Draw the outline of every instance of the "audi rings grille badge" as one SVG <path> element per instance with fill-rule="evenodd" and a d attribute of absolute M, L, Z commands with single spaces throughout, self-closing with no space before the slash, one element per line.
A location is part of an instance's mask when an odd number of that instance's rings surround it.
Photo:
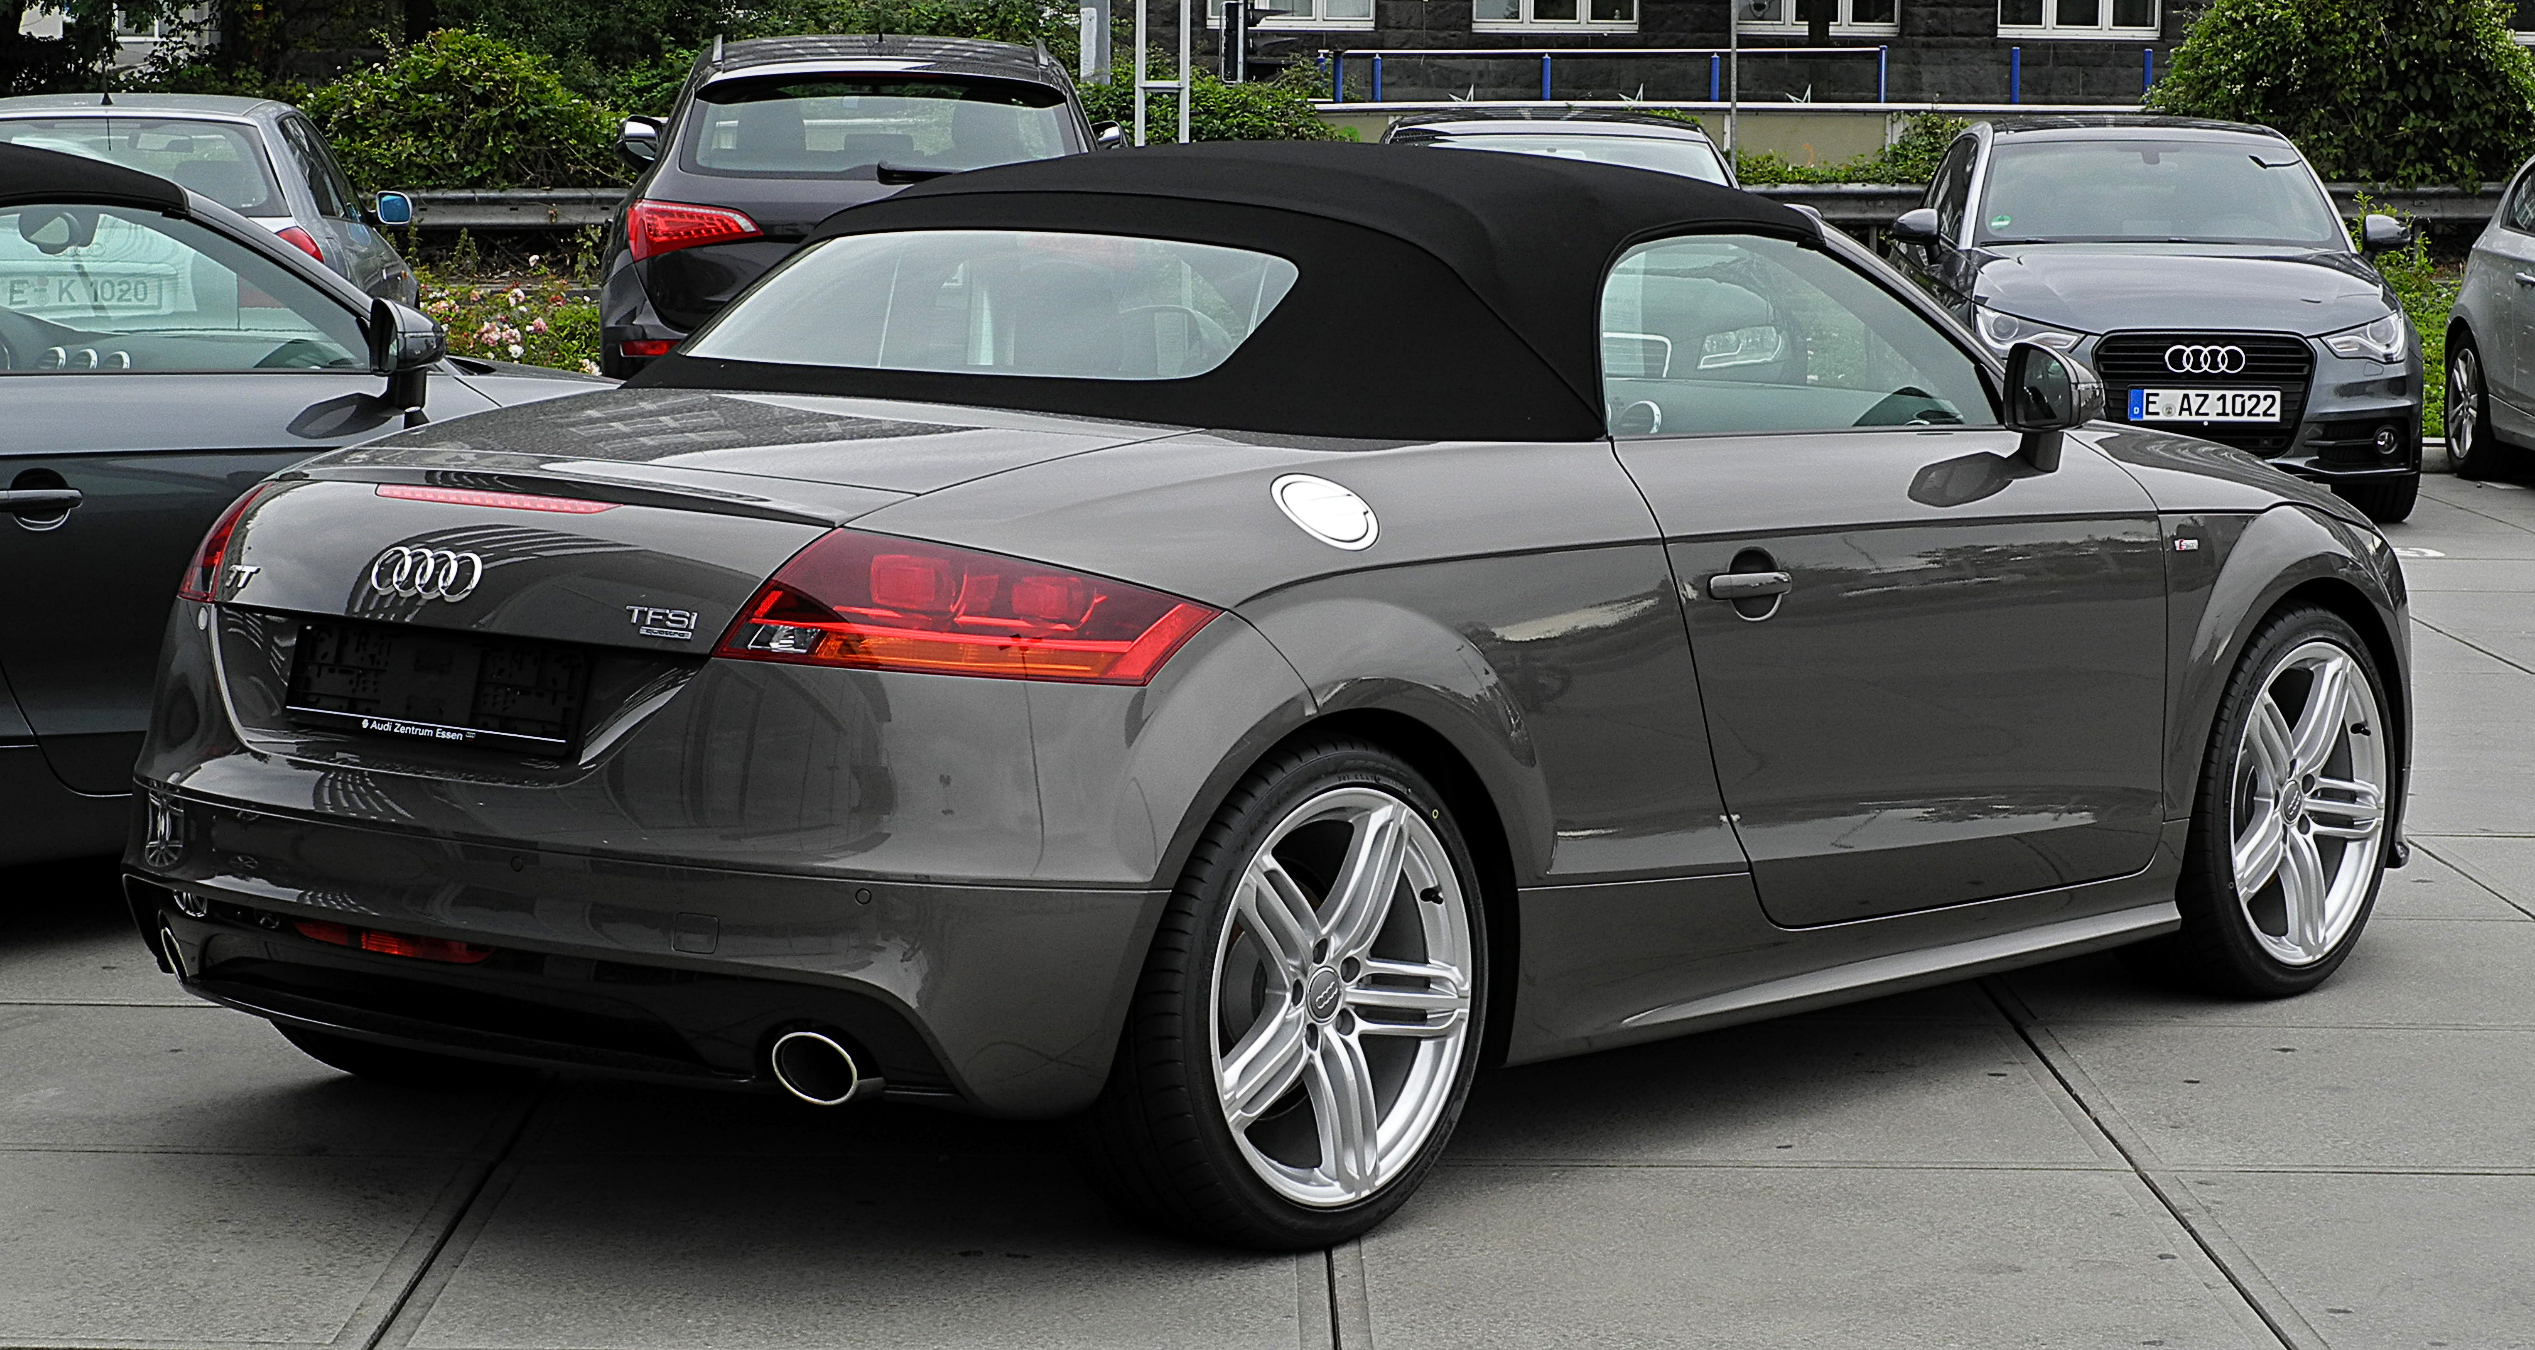
<path fill-rule="evenodd" d="M 2162 356 L 2168 371 L 2180 374 L 2227 375 L 2242 373 L 2247 367 L 2247 355 L 2241 347 L 2233 345 L 2192 345 L 2176 344 L 2167 348 Z"/>
<path fill-rule="evenodd" d="M 482 580 L 485 564 L 477 553 L 406 546 L 390 547 L 375 560 L 367 577 L 372 590 L 382 595 L 451 601 L 463 600 L 475 590 Z"/>

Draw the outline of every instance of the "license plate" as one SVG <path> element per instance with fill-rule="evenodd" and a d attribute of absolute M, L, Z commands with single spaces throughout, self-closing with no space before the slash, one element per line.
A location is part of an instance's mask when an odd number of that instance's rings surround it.
<path fill-rule="evenodd" d="M 144 272 L 103 266 L 83 271 L 37 271 L 12 265 L 0 271 L 0 305 L 15 311 L 54 317 L 124 317 L 169 314 L 174 297 L 167 277 L 154 269 Z"/>
<path fill-rule="evenodd" d="M 569 747 L 577 729 L 590 661 L 584 650 L 567 645 L 363 622 L 309 621 L 302 625 L 293 662 L 287 706 L 303 720 L 413 740 L 554 751 Z"/>
<path fill-rule="evenodd" d="M 2226 422 L 2280 422 L 2283 392 L 2277 389 L 2140 389 L 2131 390 L 2129 420 L 2136 422 L 2165 421 Z"/>

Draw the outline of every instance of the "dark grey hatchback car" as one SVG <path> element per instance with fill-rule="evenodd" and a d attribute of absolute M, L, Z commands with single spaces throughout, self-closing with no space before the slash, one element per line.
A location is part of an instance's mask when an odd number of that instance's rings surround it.
<path fill-rule="evenodd" d="M 278 474 L 209 537 L 173 614 L 128 865 L 134 917 L 168 972 L 348 1071 L 444 1081 L 493 1063 L 555 1065 L 838 1104 L 875 1098 L 1021 1117 L 1082 1116 L 1085 1158 L 1123 1205 L 1184 1230 L 1267 1247 L 1324 1245 L 1379 1223 L 1436 1163 L 1481 1065 L 1567 1056 L 2104 948 L 2240 997 L 2311 989 L 2351 951 L 2399 843 L 2411 722 L 2404 589 L 2391 548 L 2348 504 L 2220 446 L 2093 420 L 2101 389 L 2077 361 L 2025 344 L 1999 362 L 1894 272 L 1812 216 L 1683 177 L 1543 157 L 1236 142 L 1076 157 L 947 177 L 844 214 L 634 387 L 407 433 Z M 1367 361 L 1356 338 L 1412 317 L 1419 360 Z"/>
<path fill-rule="evenodd" d="M 2332 201 L 2297 148 L 2270 128 L 2175 118 L 2107 115 L 1976 124 L 1956 140 L 1941 163 L 1922 208 L 1904 215 L 1893 231 L 1901 261 L 1996 353 L 2027 341 L 2076 355 L 2104 376 L 2110 418 L 2234 445 L 2298 475 L 2326 483 L 2381 522 L 2405 519 L 2419 492 L 2423 375 L 2418 338 L 2388 286 L 2352 244 Z M 2370 216 L 2363 227 L 2370 248 L 2402 243 L 2402 228 L 2390 217 Z"/>

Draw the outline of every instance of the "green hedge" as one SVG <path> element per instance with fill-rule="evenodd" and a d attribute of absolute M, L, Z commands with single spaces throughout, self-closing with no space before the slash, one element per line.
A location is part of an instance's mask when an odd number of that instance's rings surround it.
<path fill-rule="evenodd" d="M 1794 165 L 1775 152 L 1755 152 L 1739 156 L 1737 178 L 1747 186 L 1782 184 L 1924 184 L 1931 179 L 1947 147 L 1970 122 L 1930 112 L 1910 116 L 1896 142 L 1882 150 L 1835 165 Z"/>
<path fill-rule="evenodd" d="M 1279 79 L 1229 84 L 1202 70 L 1196 73 L 1190 133 L 1195 140 L 1323 140 L 1354 139 L 1352 131 L 1342 132 L 1320 119 L 1310 99 L 1323 83 L 1309 66 L 1290 67 Z M 1107 85 L 1083 85 L 1080 91 L 1091 119 L 1113 121 L 1132 129 L 1134 117 L 1132 64 L 1121 60 Z M 1178 94 L 1160 90 L 1146 95 L 1148 143 L 1175 142 L 1179 109 Z M 1157 55 L 1148 62 L 1148 79 L 1170 79 L 1170 62 Z"/>
<path fill-rule="evenodd" d="M 387 61 L 308 92 L 303 105 L 327 132 L 348 174 L 360 185 L 408 188 L 520 188 L 598 186 L 623 182 L 627 176 L 611 149 L 619 118 L 568 88 L 548 62 L 503 41 L 461 30 L 444 30 L 391 54 Z"/>

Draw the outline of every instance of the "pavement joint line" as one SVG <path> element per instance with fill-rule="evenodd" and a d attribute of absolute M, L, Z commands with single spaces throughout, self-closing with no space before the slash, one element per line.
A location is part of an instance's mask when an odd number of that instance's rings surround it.
<path fill-rule="evenodd" d="M 1300 1350 L 1336 1350 L 1339 1334 L 1336 1309 L 1335 1275 L 1330 1251 L 1324 1250 L 1297 1253 L 1295 1257 L 1298 1305 L 1298 1334 Z"/>
<path fill-rule="evenodd" d="M 1601 1159 L 1446 1159 L 1438 1166 L 1458 1170 L 1817 1170 L 1856 1171 L 2082 1172 L 2092 1173 L 2131 1171 L 2126 1161 L 2095 1162 L 2011 1161 L 2007 1162 L 1855 1160 L 1691 1159 L 1652 1159 L 1641 1161 Z"/>
<path fill-rule="evenodd" d="M 2181 1183 L 2174 1171 L 2161 1165 L 2151 1149 L 2021 998 L 2001 980 L 1990 976 L 1977 981 L 2068 1095 L 2082 1110 L 2112 1148 L 2127 1161 L 2132 1172 L 2180 1226 L 2266 1328 L 2287 1350 L 2328 1350 L 2327 1342 Z"/>
<path fill-rule="evenodd" d="M 2535 918 L 2535 911 L 2511 896 L 2492 880 L 2481 875 L 2477 869 L 2462 859 L 2433 848 L 2423 841 L 2427 838 L 2449 838 L 2473 836 L 2413 836 L 2408 839 L 2431 857 L 2506 904 L 2531 918 Z"/>
<path fill-rule="evenodd" d="M 1371 1325 L 1368 1280 L 1360 1237 L 1340 1244 L 1329 1250 L 1330 1283 L 1333 1339 L 1337 1350 L 1372 1350 L 1374 1339 Z"/>
<path fill-rule="evenodd" d="M 2428 629 L 2523 673 L 2535 674 L 2535 669 L 2492 650 L 2415 614 L 2410 616 L 2410 622 Z"/>
<path fill-rule="evenodd" d="M 513 1154 L 554 1093 L 550 1079 L 522 1105 L 500 1149 L 476 1177 L 467 1194 L 398 1291 L 358 1350 L 377 1350 L 389 1344 L 399 1347 L 409 1343 L 421 1320 L 455 1272 L 457 1261 L 448 1259 L 453 1242 L 459 1259 L 472 1245 L 525 1163 Z M 408 1317 L 419 1306 L 421 1313 Z"/>
<path fill-rule="evenodd" d="M 2517 521 L 2481 510 L 2467 504 L 2463 501 L 2432 493 L 2432 499 L 2452 508 L 2476 516 L 2511 529 L 2535 534 L 2529 527 Z"/>

